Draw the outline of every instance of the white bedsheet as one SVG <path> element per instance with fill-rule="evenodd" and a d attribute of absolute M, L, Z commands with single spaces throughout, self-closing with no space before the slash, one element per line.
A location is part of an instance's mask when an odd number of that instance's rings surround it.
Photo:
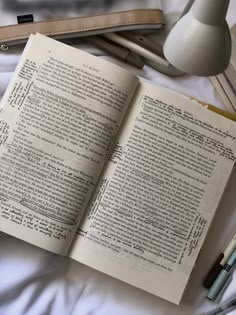
<path fill-rule="evenodd" d="M 70 259 L 58 256 L 45 251 L 2 233 L 0 233 L 0 315 L 128 315 L 188 315 L 196 315 L 214 307 L 205 298 L 205 292 L 201 285 L 203 277 L 220 251 L 236 230 L 236 198 L 235 194 L 236 180 L 236 170 L 226 191 L 221 205 L 199 258 L 182 302 L 180 306 L 176 306 L 119 281 L 100 273 Z M 186 77 L 171 79 L 146 66 L 139 74 L 159 84 L 193 96 L 216 105 L 222 106 L 217 98 L 208 78 Z M 21 52 L 19 48 L 0 54 L 0 98 L 1 98 L 11 77 Z M 162 5 L 165 12 L 180 11 L 186 1 L 180 0 L 163 0 Z M 236 0 L 231 0 L 229 13 L 227 17 L 229 24 L 233 25 L 236 21 Z M 224 299 L 236 294 L 236 272 L 233 280 L 224 295 Z M 90 51 L 91 47 L 82 45 L 81 47 Z M 102 54 L 98 50 L 92 50 L 97 54 Z M 236 314 L 235 310 L 229 314 Z"/>

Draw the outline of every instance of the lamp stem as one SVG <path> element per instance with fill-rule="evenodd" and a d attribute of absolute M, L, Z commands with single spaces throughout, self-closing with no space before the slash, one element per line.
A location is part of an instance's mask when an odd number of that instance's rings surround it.
<path fill-rule="evenodd" d="M 224 24 L 230 0 L 196 0 L 193 5 L 192 9 L 192 13 L 195 18 L 199 21 L 205 24 L 212 25 L 217 25 Z"/>
<path fill-rule="evenodd" d="M 188 0 L 188 1 L 185 6 L 180 16 L 177 21 L 179 20 L 189 11 L 193 4 L 195 0 Z"/>

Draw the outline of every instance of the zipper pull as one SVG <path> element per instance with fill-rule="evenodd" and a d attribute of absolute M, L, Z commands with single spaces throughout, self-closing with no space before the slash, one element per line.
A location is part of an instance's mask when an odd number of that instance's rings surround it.
<path fill-rule="evenodd" d="M 7 45 L 3 44 L 0 45 L 0 50 L 4 51 L 8 50 L 9 47 Z"/>

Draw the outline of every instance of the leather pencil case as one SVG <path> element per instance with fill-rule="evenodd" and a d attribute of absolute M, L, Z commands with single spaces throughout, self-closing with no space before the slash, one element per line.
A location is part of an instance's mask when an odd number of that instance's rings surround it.
<path fill-rule="evenodd" d="M 0 27 L 0 50 L 7 50 L 9 46 L 26 42 L 30 34 L 40 33 L 57 39 L 64 39 L 85 36 L 90 36 L 110 32 L 114 32 L 127 30 L 154 29 L 162 28 L 164 24 L 164 17 L 162 11 L 159 9 L 139 9 L 135 10 L 129 10 L 89 16 L 84 16 L 62 19 L 22 23 L 21 24 L 7 25 Z"/>

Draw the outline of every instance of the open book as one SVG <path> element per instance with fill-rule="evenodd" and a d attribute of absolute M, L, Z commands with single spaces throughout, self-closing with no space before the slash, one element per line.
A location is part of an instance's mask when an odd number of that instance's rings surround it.
<path fill-rule="evenodd" d="M 0 116 L 0 230 L 26 241 L 58 254 L 67 255 L 80 262 L 151 293 L 178 304 L 189 279 L 191 272 L 234 165 L 236 152 L 236 123 L 207 110 L 195 101 L 164 88 L 142 82 L 133 74 L 113 64 L 41 35 L 32 35 L 29 40 L 10 84 L 3 98 Z"/>

